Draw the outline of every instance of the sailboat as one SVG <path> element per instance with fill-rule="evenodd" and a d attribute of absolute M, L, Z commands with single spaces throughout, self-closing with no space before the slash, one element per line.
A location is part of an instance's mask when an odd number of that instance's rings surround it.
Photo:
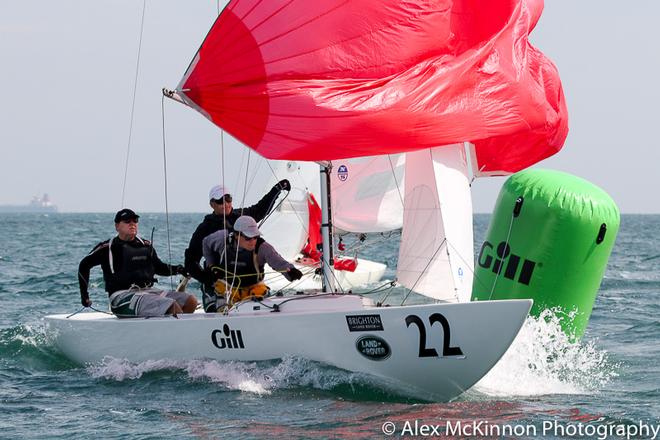
<path fill-rule="evenodd" d="M 166 95 L 195 109 L 257 153 L 269 159 L 320 163 L 323 291 L 315 294 L 269 297 L 261 301 L 243 301 L 223 314 L 196 313 L 179 317 L 121 319 L 101 313 L 47 316 L 46 321 L 57 346 L 70 358 L 80 363 L 97 362 L 108 355 L 136 362 L 161 358 L 254 361 L 296 356 L 371 375 L 377 383 L 400 394 L 433 401 L 449 401 L 471 387 L 494 366 L 518 334 L 531 306 L 531 299 L 469 302 L 473 268 L 470 184 L 473 177 L 513 173 L 559 151 L 567 134 L 566 106 L 555 66 L 525 39 L 540 17 L 542 4 L 529 0 L 501 0 L 477 4 L 468 0 L 417 3 L 380 0 L 301 2 L 238 0 L 229 2 L 210 30 L 178 86 Z M 393 154 L 405 155 L 405 183 L 397 191 L 404 208 L 397 278 L 409 291 L 429 297 L 429 304 L 382 306 L 361 295 L 336 293 L 333 269 L 332 175 L 350 178 L 353 168 L 346 160 L 378 156 L 390 162 Z"/>

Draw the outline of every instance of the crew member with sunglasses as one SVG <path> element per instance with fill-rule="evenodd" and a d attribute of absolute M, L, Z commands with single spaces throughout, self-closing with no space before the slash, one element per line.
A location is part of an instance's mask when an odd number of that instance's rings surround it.
<path fill-rule="evenodd" d="M 282 273 L 287 280 L 292 281 L 302 278 L 302 272 L 288 262 L 268 243 L 262 238 L 255 219 L 249 216 L 241 216 L 234 222 L 234 231 L 220 230 L 206 237 L 203 241 L 203 252 L 206 266 L 212 274 L 214 282 L 215 304 L 215 311 L 219 311 L 225 304 L 225 298 L 230 306 L 238 302 L 251 297 L 263 297 L 269 290 L 263 281 L 264 277 L 264 267 L 266 263 L 273 269 Z"/>
<path fill-rule="evenodd" d="M 213 186 L 209 192 L 209 203 L 213 212 L 205 216 L 203 221 L 198 226 L 192 236 L 188 247 L 185 251 L 184 258 L 185 268 L 189 275 L 200 282 L 201 286 L 204 309 L 208 312 L 215 312 L 215 293 L 213 289 L 210 273 L 204 270 L 200 263 L 203 254 L 202 245 L 204 238 L 217 231 L 225 229 L 232 231 L 236 220 L 242 215 L 247 215 L 258 221 L 262 220 L 274 206 L 281 191 L 291 191 L 291 186 L 288 180 L 284 179 L 279 182 L 255 205 L 244 208 L 233 209 L 230 191 L 222 185 Z"/>
<path fill-rule="evenodd" d="M 82 305 L 89 308 L 92 304 L 88 292 L 90 269 L 100 264 L 103 272 L 105 288 L 110 297 L 110 304 L 112 312 L 119 317 L 146 317 L 170 315 L 176 315 L 180 313 L 193 313 L 198 305 L 196 297 L 184 292 L 169 291 L 153 288 L 155 274 L 165 276 L 185 273 L 184 267 L 166 264 L 159 259 L 151 242 L 138 237 L 138 223 L 139 217 L 132 209 L 122 209 L 116 213 L 114 220 L 117 237 L 99 243 L 80 263 L 78 275 Z"/>

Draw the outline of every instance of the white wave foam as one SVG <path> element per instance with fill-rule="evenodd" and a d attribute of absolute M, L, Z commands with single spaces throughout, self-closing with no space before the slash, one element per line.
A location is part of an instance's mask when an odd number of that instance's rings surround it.
<path fill-rule="evenodd" d="M 225 386 L 229 389 L 258 394 L 270 394 L 270 382 L 268 376 L 259 370 L 256 363 L 229 361 L 231 362 L 205 361 L 188 361 L 185 369 L 190 378 L 200 380 L 209 380 L 214 383 L 219 383 Z"/>
<path fill-rule="evenodd" d="M 306 386 L 318 389 L 330 389 L 339 384 L 352 384 L 363 376 L 361 375 L 340 370 L 300 358 L 288 357 L 274 363 L 270 362 L 263 363 L 231 361 L 223 362 L 212 360 L 195 360 L 185 361 L 163 360 L 153 360 L 137 363 L 132 363 L 124 359 L 106 357 L 101 363 L 88 366 L 87 371 L 93 377 L 119 381 L 140 379 L 145 373 L 162 370 L 175 369 L 185 371 L 191 380 L 204 380 L 224 386 L 228 389 L 261 395 L 270 394 L 273 390 L 301 386 Z"/>
<path fill-rule="evenodd" d="M 523 396 L 557 394 L 588 394 L 596 392 L 618 375 L 616 371 L 619 366 L 609 361 L 607 351 L 596 348 L 595 341 L 583 341 L 571 342 L 570 338 L 562 331 L 559 318 L 551 310 L 546 310 L 539 318 L 528 317 L 520 332 L 509 349 L 495 367 L 475 386 L 476 390 L 491 396 Z"/>
<path fill-rule="evenodd" d="M 38 348 L 47 344 L 49 340 L 46 327 L 42 324 L 24 324 L 17 328 L 17 329 L 13 335 L 13 339 L 26 346 L 36 347 Z"/>
<path fill-rule="evenodd" d="M 106 357 L 99 363 L 88 366 L 87 370 L 90 375 L 96 378 L 101 378 L 119 381 L 139 379 L 143 374 L 154 371 L 180 368 L 181 361 L 165 360 L 151 360 L 139 363 L 132 363 L 125 359 L 119 359 L 111 357 Z"/>

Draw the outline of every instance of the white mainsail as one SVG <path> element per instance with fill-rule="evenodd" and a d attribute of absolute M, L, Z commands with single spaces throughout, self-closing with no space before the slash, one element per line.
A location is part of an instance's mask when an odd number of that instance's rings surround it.
<path fill-rule="evenodd" d="M 405 183 L 404 218 L 397 272 L 398 281 L 403 285 L 423 295 L 443 301 L 468 302 L 471 296 L 473 269 L 473 242 L 472 209 L 468 165 L 463 144 L 454 145 L 406 153 L 405 164 L 406 179 Z"/>

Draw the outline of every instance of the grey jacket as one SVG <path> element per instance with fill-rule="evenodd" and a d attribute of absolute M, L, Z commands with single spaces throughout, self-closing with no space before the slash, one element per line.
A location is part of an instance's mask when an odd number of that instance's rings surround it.
<path fill-rule="evenodd" d="M 224 251 L 227 238 L 228 231 L 224 229 L 215 232 L 207 236 L 203 240 L 202 247 L 206 268 L 211 267 L 219 264 L 222 255 Z M 259 248 L 257 255 L 259 265 L 266 263 L 274 270 L 283 272 L 295 267 L 287 261 L 267 242 L 263 242 Z"/>

